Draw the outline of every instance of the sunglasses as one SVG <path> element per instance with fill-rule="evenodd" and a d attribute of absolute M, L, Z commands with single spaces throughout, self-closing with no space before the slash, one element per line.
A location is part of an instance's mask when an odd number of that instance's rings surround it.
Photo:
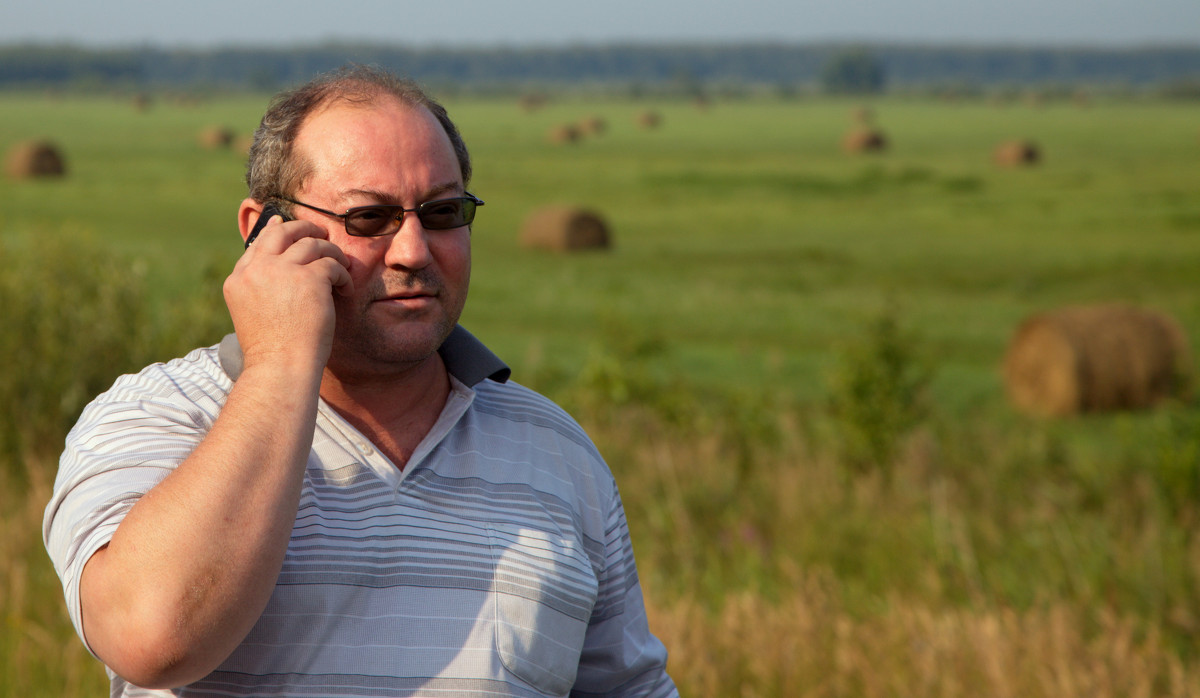
<path fill-rule="evenodd" d="M 371 237 L 389 234 L 398 230 L 406 213 L 415 213 L 424 228 L 428 230 L 446 230 L 466 226 L 473 222 L 477 207 L 483 205 L 483 201 L 468 192 L 465 196 L 435 200 L 423 203 L 414 208 L 405 208 L 399 205 L 373 205 L 354 207 L 341 214 L 285 197 L 279 197 L 283 200 L 342 220 L 348 236 Z"/>

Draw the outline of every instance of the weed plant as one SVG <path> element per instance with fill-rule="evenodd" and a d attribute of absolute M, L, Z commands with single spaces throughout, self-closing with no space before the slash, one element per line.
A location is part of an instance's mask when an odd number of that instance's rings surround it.
<path fill-rule="evenodd" d="M 57 455 L 65 435 L 85 404 L 110 385 L 120 373 L 138 370 L 150 362 L 166 360 L 197 345 L 215 343 L 231 326 L 220 302 L 218 263 L 214 262 L 206 273 L 205 283 L 195 292 L 181 298 L 159 298 L 153 303 L 148 295 L 144 262 L 121 257 L 85 238 L 69 239 L 61 235 L 48 234 L 10 241 L 0 240 L 0 259 L 21 260 L 0 276 L 0 305 L 5 311 L 5 330 L 0 333 L 0 361 L 6 368 L 0 375 L 0 401 L 6 414 L 0 422 L 0 452 L 16 463 L 24 453 L 42 457 Z"/>

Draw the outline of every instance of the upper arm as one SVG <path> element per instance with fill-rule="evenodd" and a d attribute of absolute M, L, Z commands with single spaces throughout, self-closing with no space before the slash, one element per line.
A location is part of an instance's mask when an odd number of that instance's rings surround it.
<path fill-rule="evenodd" d="M 605 564 L 600 577 L 600 587 L 596 605 L 586 633 L 575 689 L 580 694 L 676 696 L 673 682 L 666 673 L 667 652 L 665 646 L 650 632 L 624 510 L 614 485 L 604 534 Z"/>

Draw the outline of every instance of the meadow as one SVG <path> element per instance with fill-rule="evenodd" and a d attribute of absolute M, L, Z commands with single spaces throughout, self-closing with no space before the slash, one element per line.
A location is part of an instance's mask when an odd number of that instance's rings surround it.
<path fill-rule="evenodd" d="M 1062 305 L 1118 300 L 1156 308 L 1176 318 L 1200 348 L 1200 103 L 1127 98 L 1047 101 L 890 97 L 864 101 L 766 96 L 709 102 L 564 95 L 531 112 L 512 99 L 447 98 L 476 162 L 471 191 L 487 202 L 475 224 L 472 291 L 463 323 L 512 365 L 515 379 L 562 401 L 592 433 L 622 487 L 653 625 L 672 651 L 671 673 L 690 696 L 1200 696 L 1200 407 L 1188 398 L 1148 412 L 1037 419 L 1015 412 L 1006 400 L 999 365 L 1016 324 L 1033 312 Z M 244 193 L 242 151 L 200 147 L 198 131 L 216 123 L 248 136 L 266 104 L 266 96 L 159 97 L 143 112 L 124 97 L 0 93 L 0 151 L 25 138 L 49 137 L 68 158 L 66 178 L 4 181 L 0 189 L 0 304 L 7 320 L 0 341 L 1 458 L 0 696 L 98 696 L 106 690 L 103 673 L 75 639 L 40 539 L 40 520 L 63 437 L 81 406 L 119 374 L 217 340 L 228 330 L 219 284 L 241 249 L 233 216 Z M 550 202 L 583 206 L 607 218 L 616 244 L 607 251 L 562 255 L 524 249 L 516 241 L 524 217 Z M 847 154 L 838 144 L 865 103 L 891 143 L 883 153 Z M 990 159 L 994 145 L 1018 137 L 1038 142 L 1044 157 L 1035 168 L 999 168 Z M 594 116 L 605 119 L 605 133 L 565 146 L 547 140 L 551 127 Z M 640 129 L 635 116 L 650 108 L 663 116 L 658 129 Z"/>

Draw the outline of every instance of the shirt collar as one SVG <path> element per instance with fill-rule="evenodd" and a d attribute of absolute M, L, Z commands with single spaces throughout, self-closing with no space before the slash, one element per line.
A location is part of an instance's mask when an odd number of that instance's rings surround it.
<path fill-rule="evenodd" d="M 456 325 L 438 350 L 449 373 L 468 387 L 472 387 L 486 378 L 502 383 L 506 382 L 511 374 L 511 369 L 479 340 L 460 325 Z M 235 381 L 243 370 L 243 356 L 235 334 L 225 335 L 219 346 L 218 355 L 222 369 Z"/>

